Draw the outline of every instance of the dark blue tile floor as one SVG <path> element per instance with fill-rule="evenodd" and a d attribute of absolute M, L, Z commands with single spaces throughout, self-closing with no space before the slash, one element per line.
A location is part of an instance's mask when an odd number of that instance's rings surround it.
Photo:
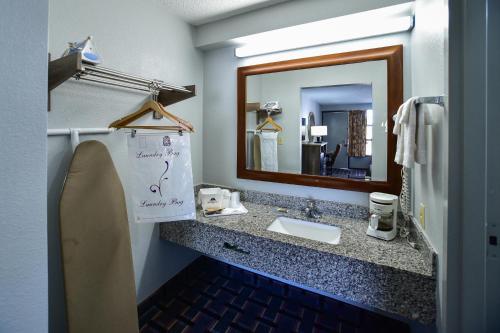
<path fill-rule="evenodd" d="M 317 294 L 205 257 L 200 257 L 168 282 L 153 295 L 139 306 L 140 333 L 183 332 L 315 332 L 400 333 L 409 333 L 410 329 L 405 323 Z"/>

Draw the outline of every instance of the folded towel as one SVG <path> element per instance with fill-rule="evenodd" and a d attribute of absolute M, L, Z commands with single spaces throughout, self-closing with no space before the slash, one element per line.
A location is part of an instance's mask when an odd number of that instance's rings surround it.
<path fill-rule="evenodd" d="M 260 140 L 261 170 L 264 171 L 269 171 L 278 172 L 277 142 L 278 132 L 262 132 L 258 134 Z"/>
<path fill-rule="evenodd" d="M 254 141 L 255 133 L 253 132 L 247 131 L 246 136 L 246 168 L 250 170 L 254 170 Z"/>
<path fill-rule="evenodd" d="M 425 129 L 425 125 L 430 124 L 428 114 L 426 108 L 423 107 L 418 110 L 417 115 L 416 141 L 415 162 L 421 165 L 426 164 L 427 160 L 426 158 L 427 154 L 427 146 Z"/>
<path fill-rule="evenodd" d="M 398 136 L 397 137 L 397 145 L 395 157 L 395 162 L 402 165 L 404 150 L 403 142 L 404 138 L 404 133 L 405 127 L 401 126 L 401 122 L 400 122 L 403 110 L 406 106 L 407 102 L 404 102 L 399 108 L 396 114 L 393 118 L 394 122 L 395 122 L 393 130 L 393 134 Z"/>
<path fill-rule="evenodd" d="M 417 116 L 416 103 L 417 97 L 412 97 L 400 106 L 394 119 L 395 123 L 393 134 L 398 135 L 395 162 L 407 168 L 412 168 L 415 162 L 422 164 L 426 164 L 426 152 L 425 129 L 425 125 L 428 120 L 424 111 L 421 112 L 418 117 L 418 127 L 417 124 Z"/>
<path fill-rule="evenodd" d="M 261 170 L 261 142 L 259 134 L 255 134 L 253 138 L 253 160 L 254 170 Z"/>
<path fill-rule="evenodd" d="M 404 138 L 403 143 L 404 148 L 403 161 L 402 165 L 408 168 L 412 167 L 415 161 L 416 140 L 416 113 L 415 98 L 408 99 L 407 107 L 403 109 L 402 117 L 400 121 L 405 128 Z"/>

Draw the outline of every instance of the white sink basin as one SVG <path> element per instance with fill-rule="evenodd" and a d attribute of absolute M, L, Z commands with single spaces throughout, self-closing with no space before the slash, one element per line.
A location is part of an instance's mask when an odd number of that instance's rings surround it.
<path fill-rule="evenodd" d="M 306 221 L 284 217 L 279 217 L 272 222 L 272 224 L 266 230 L 308 239 L 331 244 L 339 244 L 341 233 L 341 229 L 338 227 L 327 225 Z"/>

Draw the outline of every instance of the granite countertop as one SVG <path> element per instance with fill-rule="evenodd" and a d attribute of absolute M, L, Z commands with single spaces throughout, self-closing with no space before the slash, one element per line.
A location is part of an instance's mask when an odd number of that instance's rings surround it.
<path fill-rule="evenodd" d="M 298 246 L 369 262 L 431 277 L 433 273 L 432 264 L 426 260 L 420 251 L 410 247 L 406 240 L 398 237 L 391 241 L 380 240 L 366 235 L 367 221 L 357 219 L 323 214 L 319 219 L 315 220 L 306 217 L 302 211 L 291 209 L 286 213 L 278 212 L 277 207 L 249 202 L 242 202 L 248 210 L 248 214 L 227 216 L 209 217 L 204 217 L 201 211 L 197 210 L 197 221 L 226 229 L 227 229 Z M 285 216 L 340 227 L 342 232 L 339 244 L 334 245 L 265 230 L 278 216 Z"/>
<path fill-rule="evenodd" d="M 426 325 L 434 323 L 436 314 L 435 297 L 436 286 L 434 253 L 430 247 L 424 246 L 418 250 L 411 247 L 406 240 L 399 237 L 391 241 L 380 240 L 366 235 L 367 222 L 364 216 L 369 215 L 366 207 L 322 201 L 317 201 L 318 207 L 324 214 L 317 220 L 311 220 L 298 208 L 302 207 L 304 199 L 278 195 L 248 192 L 243 195 L 249 201 L 242 201 L 249 213 L 241 215 L 204 217 L 198 209 L 196 221 L 179 221 L 162 223 L 160 227 L 161 237 L 165 240 L 191 248 L 214 258 L 267 274 L 334 297 L 411 320 L 416 320 Z M 283 216 L 338 226 L 342 231 L 339 244 L 330 244 L 265 230 L 278 216 Z M 287 206 L 287 213 L 279 212 L 276 205 Z"/>

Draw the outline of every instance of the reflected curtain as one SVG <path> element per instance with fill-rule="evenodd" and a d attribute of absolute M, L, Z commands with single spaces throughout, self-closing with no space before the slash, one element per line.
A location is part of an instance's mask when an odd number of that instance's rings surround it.
<path fill-rule="evenodd" d="M 348 123 L 348 137 L 348 155 L 351 157 L 364 157 L 366 153 L 366 128 L 367 124 L 366 111 L 362 110 L 357 110 L 349 112 Z"/>

